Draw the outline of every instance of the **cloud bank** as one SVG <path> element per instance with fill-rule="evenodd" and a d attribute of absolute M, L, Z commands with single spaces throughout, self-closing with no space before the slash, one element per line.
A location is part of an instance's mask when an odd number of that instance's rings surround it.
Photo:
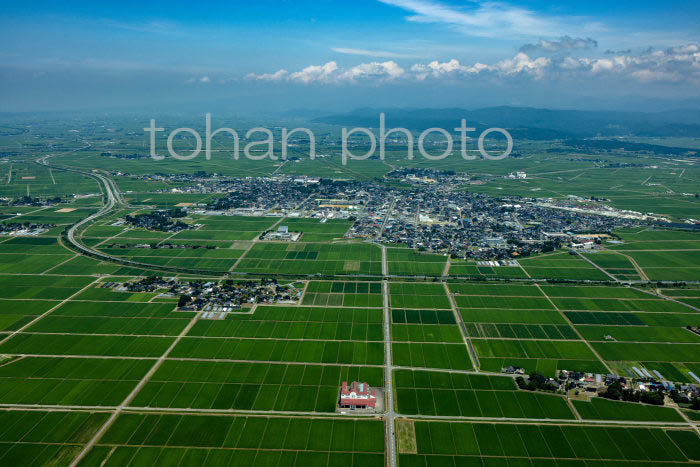
<path fill-rule="evenodd" d="M 557 40 L 548 40 L 540 39 L 536 44 L 526 44 L 521 47 L 519 51 L 527 54 L 538 53 L 557 53 L 568 52 L 576 50 L 584 50 L 597 48 L 598 44 L 596 40 L 589 38 L 573 38 L 569 36 L 563 36 Z"/>
<path fill-rule="evenodd" d="M 338 53 L 349 55 L 353 55 L 370 57 L 379 58 L 413 58 L 416 56 L 412 54 L 406 54 L 387 51 L 360 49 L 354 48 L 336 47 L 332 47 L 331 50 Z"/>
<path fill-rule="evenodd" d="M 607 55 L 601 58 L 562 56 L 535 56 L 521 51 L 511 58 L 490 64 L 477 62 L 469 65 L 454 59 L 442 62 L 436 60 L 426 63 L 416 63 L 403 67 L 394 61 L 370 62 L 342 69 L 334 60 L 322 65 L 312 65 L 291 73 L 283 69 L 271 73 L 247 75 L 250 80 L 309 84 L 376 83 L 385 83 L 403 81 L 422 82 L 428 80 L 451 80 L 458 81 L 480 77 L 493 77 L 505 79 L 519 77 L 527 77 L 535 80 L 592 78 L 602 76 L 615 76 L 643 83 L 673 83 L 700 84 L 700 45 L 689 44 L 657 51 L 649 50 L 636 55 L 629 53 Z M 591 48 L 595 40 L 563 38 L 557 41 L 546 41 L 532 47 L 534 51 L 543 49 L 549 52 Z"/>
<path fill-rule="evenodd" d="M 339 68 L 335 60 L 322 65 L 311 65 L 299 71 L 291 73 L 283 69 L 273 73 L 259 74 L 250 73 L 245 77 L 250 80 L 267 81 L 286 81 L 306 84 L 315 83 L 329 84 L 334 83 L 366 81 L 392 81 L 404 76 L 406 71 L 394 61 L 364 63 L 356 66 L 345 69 Z"/>

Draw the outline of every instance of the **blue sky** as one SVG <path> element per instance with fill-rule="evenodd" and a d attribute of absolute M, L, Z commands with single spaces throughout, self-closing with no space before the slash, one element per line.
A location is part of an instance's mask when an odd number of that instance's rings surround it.
<path fill-rule="evenodd" d="M 0 111 L 71 109 L 137 105 L 152 106 L 222 99 L 260 110 L 326 106 L 335 109 L 376 104 L 398 106 L 456 105 L 473 106 L 509 104 L 566 107 L 581 105 L 622 106 L 634 101 L 681 100 L 700 97 L 699 1 L 584 1 L 556 5 L 543 1 L 353 0 L 277 1 L 261 0 L 218 2 L 26 2 L 4 1 L 0 26 Z"/>

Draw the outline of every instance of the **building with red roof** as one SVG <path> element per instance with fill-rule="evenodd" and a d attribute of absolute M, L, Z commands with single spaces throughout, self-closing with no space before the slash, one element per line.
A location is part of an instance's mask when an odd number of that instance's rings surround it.
<path fill-rule="evenodd" d="M 361 409 L 368 408 L 374 409 L 376 407 L 377 399 L 377 395 L 376 390 L 372 388 L 365 382 L 360 382 L 354 381 L 350 386 L 347 382 L 343 382 L 341 388 L 339 402 L 339 407 L 352 409 L 363 408 Z"/>

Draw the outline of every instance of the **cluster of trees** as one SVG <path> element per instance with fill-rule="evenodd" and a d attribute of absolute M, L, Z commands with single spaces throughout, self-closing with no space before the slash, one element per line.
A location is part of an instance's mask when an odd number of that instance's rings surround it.
<path fill-rule="evenodd" d="M 674 401 L 679 404 L 690 404 L 688 408 L 695 410 L 700 410 L 700 395 L 694 394 L 689 398 L 684 394 L 675 389 L 672 389 L 669 394 Z"/>
<path fill-rule="evenodd" d="M 251 280 L 245 281 L 236 281 L 229 279 L 225 280 L 223 284 L 214 287 L 214 295 L 219 297 L 226 296 L 231 300 L 235 300 L 239 303 L 243 303 L 247 301 L 249 297 L 254 297 L 257 303 L 263 300 L 269 293 L 258 288 L 259 287 L 273 286 L 278 285 L 277 279 L 263 277 L 259 282 Z M 199 297 L 203 295 L 203 288 L 205 283 L 198 281 L 189 281 L 190 291 L 179 295 L 178 303 L 177 307 L 184 307 L 191 303 L 196 304 L 202 302 Z M 277 293 L 284 295 L 289 295 L 287 286 L 281 290 L 277 289 Z M 171 292 L 176 290 L 174 287 Z"/>
<path fill-rule="evenodd" d="M 557 389 L 547 377 L 535 372 L 530 373 L 527 382 L 522 376 L 518 376 L 515 381 L 519 388 L 522 389 L 532 391 L 553 391 Z"/>
<path fill-rule="evenodd" d="M 639 143 L 614 139 L 615 140 L 587 140 L 571 139 L 562 143 L 566 146 L 582 151 L 589 151 L 595 153 L 606 151 L 616 152 L 618 151 L 652 153 L 658 155 L 672 155 L 676 156 L 681 155 L 696 154 L 697 150 L 690 148 L 676 147 L 672 147 L 643 143 Z"/>
<path fill-rule="evenodd" d="M 560 247 L 561 243 L 557 241 L 548 240 L 543 243 L 541 248 L 541 252 L 543 253 L 550 252 L 554 251 Z"/>
<path fill-rule="evenodd" d="M 10 202 L 10 205 L 15 206 L 38 206 L 58 204 L 62 202 L 62 198 L 58 197 L 53 197 L 47 198 L 43 200 L 39 198 L 34 197 L 27 195 L 23 196 L 15 199 Z"/>
<path fill-rule="evenodd" d="M 192 299 L 193 298 L 188 295 L 184 294 L 180 294 L 177 306 L 180 308 L 186 306 Z"/>
<path fill-rule="evenodd" d="M 658 391 L 636 391 L 632 389 L 627 389 L 623 388 L 620 382 L 614 382 L 607 387 L 607 391 L 599 395 L 602 397 L 613 400 L 620 400 L 630 402 L 640 402 L 653 405 L 664 405 L 664 396 L 663 389 L 659 389 Z"/>
<path fill-rule="evenodd" d="M 249 186 L 245 189 L 242 188 L 236 191 L 229 192 L 225 196 L 208 202 L 206 208 L 212 210 L 222 210 L 242 208 L 255 205 L 258 201 L 261 195 L 261 190 L 271 189 L 262 184 L 259 186 Z M 319 191 L 318 185 L 305 185 L 288 185 L 271 188 L 279 191 L 278 194 L 287 199 L 291 198 L 295 196 L 295 192 L 300 194 L 300 196 L 306 196 Z"/>
<path fill-rule="evenodd" d="M 103 157 L 111 157 L 123 159 L 137 159 L 148 158 L 151 156 L 144 154 L 139 154 L 135 153 L 131 154 L 123 154 L 107 152 L 103 152 L 99 154 Z"/>
<path fill-rule="evenodd" d="M 168 242 L 160 244 L 154 243 L 149 244 L 150 249 L 178 249 L 182 248 L 191 249 L 216 249 L 216 245 L 209 245 L 187 244 L 189 245 L 174 244 Z"/>
<path fill-rule="evenodd" d="M 453 170 L 438 170 L 426 168 L 410 167 L 404 167 L 406 168 L 395 169 L 386 174 L 386 177 L 391 178 L 400 178 L 404 177 L 408 175 L 415 175 L 421 177 L 453 176 L 457 173 Z"/>
<path fill-rule="evenodd" d="M 235 191 L 237 192 L 232 192 L 223 197 L 211 201 L 207 204 L 207 208 L 214 210 L 224 210 L 244 207 L 253 203 L 257 199 L 258 193 L 253 193 L 255 194 L 241 192 Z"/>
<path fill-rule="evenodd" d="M 129 215 L 125 216 L 126 223 L 151 230 L 155 230 L 169 232 L 175 232 L 192 228 L 189 224 L 184 223 L 180 221 L 174 221 L 171 219 L 184 217 L 187 214 L 179 208 L 168 210 L 162 210 L 144 214 L 138 214 L 134 216 Z"/>
<path fill-rule="evenodd" d="M 0 232 L 11 232 L 26 229 L 32 229 L 30 230 L 39 229 L 48 229 L 55 226 L 52 224 L 37 224 L 29 222 L 18 223 L 12 222 L 13 223 L 0 224 Z"/>

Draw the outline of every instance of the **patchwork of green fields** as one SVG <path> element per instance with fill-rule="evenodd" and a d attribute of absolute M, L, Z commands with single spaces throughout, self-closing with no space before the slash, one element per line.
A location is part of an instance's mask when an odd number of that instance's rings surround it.
<path fill-rule="evenodd" d="M 619 420 L 651 421 L 658 422 L 683 422 L 683 417 L 677 411 L 672 408 L 646 405 L 635 403 L 618 402 L 600 398 L 594 398 L 591 402 L 587 402 L 575 400 L 572 402 L 579 415 L 584 419 Z"/>
<path fill-rule="evenodd" d="M 613 254 L 607 254 L 600 264 L 606 269 L 622 269 L 623 261 L 627 261 L 624 271 L 634 270 L 636 265 L 649 280 L 684 281 L 700 281 L 700 234 L 696 232 L 642 229 L 624 229 L 617 232 L 623 243 L 608 245 L 607 249 L 614 253 L 620 258 L 609 264 L 606 258 L 612 258 Z M 596 255 L 591 255 L 591 259 L 599 263 L 595 259 Z"/>
<path fill-rule="evenodd" d="M 384 426 L 378 422 L 373 446 L 336 450 L 333 446 L 334 423 L 347 423 L 353 428 L 337 427 L 338 433 L 357 429 L 358 420 L 227 416 L 223 415 L 139 414 L 138 410 L 257 411 L 335 414 L 340 383 L 359 379 L 379 388 L 384 384 L 383 292 L 381 282 L 311 281 L 305 287 L 303 305 L 257 306 L 252 313 L 232 313 L 223 320 L 200 320 L 194 323 L 129 403 L 130 413 L 122 414 L 86 457 L 85 464 L 97 463 L 202 461 L 210 456 L 223 461 L 314 463 L 333 466 L 340 462 L 384 463 Z M 93 284 L 95 277 L 25 276 L 4 275 L 3 301 L 11 305 L 11 311 L 2 313 L 8 334 L 53 307 L 53 312 L 0 343 L 0 352 L 11 357 L 0 365 L 0 404 L 103 407 L 108 410 L 121 404 L 196 315 L 173 311 L 173 303 L 153 303 L 156 294 L 117 292 Z M 511 364 L 549 375 L 560 369 L 608 372 L 603 363 L 632 362 L 680 379 L 700 369 L 700 339 L 682 326 L 700 322 L 700 314 L 690 308 L 632 288 L 595 286 L 455 283 L 448 285 L 481 371 L 496 373 Z M 574 413 L 563 396 L 518 390 L 511 377 L 475 373 L 469 349 L 443 284 L 392 282 L 388 287 L 393 366 L 404 368 L 394 370 L 395 409 L 402 415 L 436 415 L 448 417 L 565 420 L 582 419 L 682 424 L 684 419 L 673 409 L 595 399 L 591 402 L 573 401 Z M 440 424 L 450 427 L 455 452 L 432 446 L 434 434 L 425 439 L 423 424 L 433 431 L 432 422 L 415 422 L 418 454 L 400 454 L 401 464 L 482 459 L 519 459 L 501 445 L 502 453 L 475 433 L 487 430 L 530 430 L 532 425 Z M 34 442 L 14 445 L 7 455 L 73 457 L 81 450 L 81 441 L 70 441 L 55 451 L 44 438 Z M 292 424 L 306 422 L 312 431 L 320 423 L 327 423 L 331 441 L 317 445 L 307 437 L 285 448 Z M 693 432 L 597 427 L 585 436 L 614 438 L 628 432 L 685 439 Z M 244 426 L 264 426 L 252 446 L 230 438 L 224 427 Z M 555 451 L 538 457 L 557 459 L 633 459 L 618 445 L 619 454 L 588 454 L 591 458 Z M 527 436 L 563 436 L 576 427 L 541 425 Z M 695 454 L 680 447 L 645 459 L 683 461 Z M 478 452 L 461 452 L 474 435 Z M 473 435 L 452 433 L 453 427 L 471 427 Z M 674 295 L 694 297 L 692 289 L 681 289 Z M 222 427 L 213 438 L 209 427 Z M 533 457 L 526 446 L 522 460 Z M 272 432 L 280 446 L 272 446 Z M 266 424 L 275 421 L 270 435 Z"/>
<path fill-rule="evenodd" d="M 80 256 L 60 245 L 59 232 L 99 208 L 100 196 L 46 208 L 14 208 L 2 211 L 2 222 L 16 220 L 53 223 L 56 227 L 37 237 L 0 238 L 0 464 L 5 465 L 69 465 L 101 427 L 105 429 L 80 465 L 213 465 L 384 466 L 388 429 L 383 415 L 337 410 L 339 387 L 345 381 L 362 381 L 383 389 L 387 375 L 385 347 L 390 344 L 394 409 L 399 419 L 415 429 L 414 449 L 398 446 L 398 467 L 481 465 L 671 465 L 700 461 L 700 439 L 677 409 L 605 400 L 568 400 L 567 395 L 521 390 L 502 369 L 510 365 L 552 376 L 562 369 L 604 374 L 615 371 L 630 378 L 632 365 L 654 371 L 675 382 L 693 382 L 689 372 L 700 374 L 700 337 L 685 327 L 700 326 L 700 288 L 667 284 L 658 287 L 583 282 L 611 280 L 601 269 L 621 280 L 699 280 L 700 240 L 695 233 L 641 230 L 617 231 L 622 243 L 604 243 L 604 251 L 577 256 L 561 251 L 518 259 L 519 267 L 480 266 L 473 260 L 459 260 L 386 244 L 386 270 L 392 278 L 382 283 L 382 247 L 372 243 L 342 240 L 352 221 L 293 218 L 191 215 L 183 220 L 197 227 L 174 234 L 111 224 L 124 215 L 210 200 L 212 196 L 147 191 L 168 188 L 165 183 L 120 179 L 131 205 L 92 224 L 81 233 L 84 243 L 115 256 L 146 264 L 205 269 L 228 274 L 297 275 L 304 288 L 299 304 L 256 304 L 218 319 L 203 319 L 194 312 L 175 311 L 176 298 L 164 299 L 154 292 L 118 292 L 100 285 L 113 280 L 122 281 L 155 273 Z M 46 168 L 18 164 L 12 183 L 4 185 L 4 193 L 60 193 Z M 260 240 L 261 234 L 282 224 L 302 235 L 296 243 Z M 58 182 L 74 180 L 79 192 L 98 192 L 95 182 L 69 174 L 52 173 Z M 104 424 L 120 405 L 120 412 L 111 425 Z M 696 412 L 683 410 L 692 421 L 700 420 Z M 451 277 L 446 286 L 440 279 L 446 272 Z"/>
<path fill-rule="evenodd" d="M 555 253 L 525 258 L 518 260 L 521 266 L 530 278 L 542 278 L 572 280 L 608 280 L 609 278 L 602 272 L 589 263 L 577 256 L 573 256 L 567 253 Z"/>
<path fill-rule="evenodd" d="M 442 276 L 447 259 L 446 256 L 426 254 L 419 253 L 411 249 L 395 248 L 387 248 L 387 258 L 389 274 L 401 276 Z"/>
<path fill-rule="evenodd" d="M 392 344 L 392 358 L 395 366 L 426 368 L 436 368 L 462 370 L 470 370 L 472 366 L 468 355 L 466 346 L 462 343 L 457 344 L 441 343 L 404 343 L 396 342 Z"/>
<path fill-rule="evenodd" d="M 573 461 L 608 461 L 641 462 L 656 461 L 685 462 L 700 458 L 700 438 L 692 431 L 613 427 L 495 424 L 473 423 L 453 423 L 417 421 L 415 425 L 417 455 L 400 454 L 402 465 L 430 465 L 447 461 L 461 465 L 488 459 L 495 464 L 508 462 L 512 459 L 530 465 L 540 465 L 548 460 L 556 460 L 556 465 Z"/>
<path fill-rule="evenodd" d="M 114 359 L 80 358 L 19 357 L 0 366 L 0 392 L 2 403 L 17 404 L 72 405 L 97 406 L 118 406 L 155 362 L 147 359 L 132 359 L 126 360 Z"/>
<path fill-rule="evenodd" d="M 328 282 L 310 281 L 305 291 L 303 301 L 303 305 L 330 306 L 361 307 L 383 307 L 382 287 L 380 282 Z"/>
<path fill-rule="evenodd" d="M 168 361 L 161 366 L 134 400 L 133 405 L 139 407 L 193 408 L 197 409 L 285 411 L 298 412 L 335 412 L 339 387 L 343 381 L 365 381 L 371 385 L 380 387 L 384 384 L 382 368 L 372 367 L 258 363 L 236 362 Z"/>
<path fill-rule="evenodd" d="M 383 341 L 382 326 L 382 310 L 363 308 L 341 308 L 278 306 L 258 306 L 253 315 L 239 314 L 231 314 L 225 320 L 199 321 L 190 332 L 189 336 L 216 337 L 270 338 L 275 339 L 379 341 Z"/>
<path fill-rule="evenodd" d="M 697 312 L 684 304 L 664 299 L 647 291 L 626 287 L 551 285 L 507 285 L 449 284 L 483 370 L 497 371 L 509 365 L 522 366 L 528 371 L 536 371 L 553 376 L 557 369 L 563 369 L 607 373 L 606 363 L 621 361 L 673 362 L 672 371 L 666 374 L 685 374 L 679 380 L 690 381 L 687 365 L 696 363 L 700 356 L 700 337 L 684 328 L 700 323 Z"/>
<path fill-rule="evenodd" d="M 283 224 L 288 226 L 290 232 L 300 232 L 302 235 L 299 240 L 303 242 L 316 242 L 331 241 L 337 239 L 342 239 L 344 235 L 352 225 L 352 221 L 327 219 L 323 223 L 315 219 L 290 218 L 284 220 Z"/>
<path fill-rule="evenodd" d="M 267 243 L 261 242 L 255 244 L 235 267 L 235 271 L 270 274 L 316 274 L 339 275 L 381 275 L 381 252 L 379 248 L 373 245 L 360 243 L 341 243 L 332 245 L 320 243 Z"/>
<path fill-rule="evenodd" d="M 464 417 L 556 419 L 575 419 L 574 415 L 568 407 L 564 397 L 523 391 L 518 391 L 512 378 L 471 374 L 402 370 L 398 370 L 393 374 L 397 385 L 397 412 L 408 415 L 432 415 Z"/>
<path fill-rule="evenodd" d="M 103 412 L 93 413 L 89 412 L 45 411 L 21 411 L 0 411 L 0 461 L 5 465 L 69 465 L 99 428 L 108 418 L 110 414 Z"/>
<path fill-rule="evenodd" d="M 281 362 L 322 363 L 338 364 L 381 365 L 383 361 L 383 346 L 382 342 L 305 340 L 274 339 L 206 338 L 188 337 L 180 342 L 171 355 L 176 358 L 247 360 Z"/>
<path fill-rule="evenodd" d="M 38 274 L 48 271 L 73 257 L 73 253 L 60 246 L 56 238 L 40 237 L 34 237 L 24 238 L 20 237 L 7 240 L 0 244 L 4 249 L 0 254 L 0 274 L 12 274 L 20 271 L 25 274 Z M 24 222 L 25 218 L 23 215 L 22 219 Z"/>
<path fill-rule="evenodd" d="M 439 309 L 450 309 L 450 304 L 445 292 L 444 287 L 440 284 L 412 283 L 401 283 L 391 282 L 390 289 L 391 306 L 394 308 L 416 308 Z"/>
<path fill-rule="evenodd" d="M 381 467 L 384 463 L 383 422 L 374 420 L 326 419 L 238 416 L 221 417 L 200 415 L 162 415 L 122 414 L 85 460 L 85 465 L 116 465 L 175 464 L 183 462 L 229 465 L 278 465 L 323 466 L 354 464 Z"/>

